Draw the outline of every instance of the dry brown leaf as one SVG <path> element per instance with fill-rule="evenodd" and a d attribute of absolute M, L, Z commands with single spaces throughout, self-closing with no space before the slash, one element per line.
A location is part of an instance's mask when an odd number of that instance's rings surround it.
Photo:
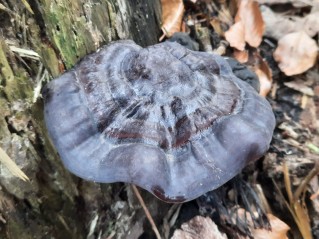
<path fill-rule="evenodd" d="M 208 217 L 197 216 L 187 222 L 182 224 L 181 229 L 177 229 L 174 233 L 172 238 L 170 239 L 227 239 L 227 236 L 219 231 L 217 225 Z"/>
<path fill-rule="evenodd" d="M 249 57 L 248 65 L 252 65 L 252 69 L 257 75 L 259 80 L 260 86 L 260 95 L 265 96 L 269 93 L 272 87 L 272 81 L 273 83 L 272 76 L 272 71 L 268 64 L 260 55 L 257 51 L 254 51 Z"/>
<path fill-rule="evenodd" d="M 266 229 L 255 229 L 250 214 L 246 212 L 245 211 L 245 210 L 241 208 L 239 209 L 238 210 L 238 216 L 243 220 L 245 220 L 245 215 L 247 218 L 247 222 L 251 230 L 252 235 L 254 239 L 288 239 L 287 235 L 286 235 L 289 229 L 290 229 L 289 226 L 282 221 L 278 218 L 271 214 L 267 214 L 272 230 L 270 231 Z M 257 217 L 257 212 L 255 214 Z"/>
<path fill-rule="evenodd" d="M 239 51 L 243 51 L 245 48 L 245 31 L 244 26 L 242 21 L 240 21 L 231 26 L 229 30 L 225 32 L 225 38 L 230 44 L 230 46 L 235 48 L 239 50 Z"/>
<path fill-rule="evenodd" d="M 260 85 L 260 95 L 265 96 L 270 92 L 272 85 L 273 81 L 272 76 L 272 71 L 267 62 L 259 55 L 258 54 L 259 60 L 259 68 L 263 74 L 263 76 L 259 75 L 256 71 L 256 73 L 259 77 Z"/>
<path fill-rule="evenodd" d="M 276 39 L 277 40 L 289 33 L 296 31 L 296 27 L 295 22 L 283 16 L 284 15 L 277 14 L 274 12 L 268 7 L 263 5 L 262 7 L 261 5 L 261 10 L 262 16 L 265 22 L 265 29 L 264 36 L 265 36 Z"/>
<path fill-rule="evenodd" d="M 310 68 L 314 65 L 317 57 L 317 53 L 318 49 L 316 42 L 312 39 L 304 32 L 297 32 L 288 34 L 280 39 L 278 42 L 278 46 L 273 55 L 275 60 L 279 63 L 279 67 L 285 74 L 289 76 L 299 74 L 304 72 Z"/>
<path fill-rule="evenodd" d="M 261 11 L 265 24 L 265 31 L 264 36 L 273 38 L 277 40 L 289 33 L 293 32 L 302 31 L 302 30 L 308 34 L 311 37 L 315 36 L 319 31 L 319 11 L 315 11 L 311 13 L 304 17 L 291 16 L 287 15 L 283 15 L 273 12 L 269 7 L 265 6 L 261 6 Z"/>
<path fill-rule="evenodd" d="M 309 14 L 301 20 L 303 26 L 304 27 L 299 30 L 304 30 L 309 36 L 313 37 L 318 34 L 319 30 L 319 11 L 317 11 Z"/>
<path fill-rule="evenodd" d="M 259 7 L 258 3 L 252 0 L 241 0 L 240 3 L 238 12 L 236 16 L 236 18 L 240 18 L 241 21 L 243 21 L 245 28 L 245 39 L 248 44 L 253 47 L 258 47 L 261 43 L 264 30 L 264 23 Z"/>
<path fill-rule="evenodd" d="M 256 1 L 260 4 L 283 4 L 290 3 L 295 7 L 303 7 L 312 6 L 318 4 L 317 0 L 254 0 Z"/>
<path fill-rule="evenodd" d="M 307 101 L 305 107 L 301 113 L 300 116 L 300 124 L 305 127 L 312 129 L 314 132 L 319 126 L 319 122 L 316 115 L 316 107 L 314 101 L 312 97 L 307 97 L 308 100 Z"/>
<path fill-rule="evenodd" d="M 312 200 L 315 200 L 318 196 L 319 198 L 319 191 L 318 191 L 314 193 L 310 196 L 311 201 Z"/>
<path fill-rule="evenodd" d="M 252 0 L 241 0 L 239 3 L 238 11 L 235 18 L 235 24 L 231 26 L 229 30 L 225 32 L 225 36 L 226 40 L 230 43 L 230 45 L 242 51 L 244 50 L 244 42 L 247 42 L 250 46 L 254 47 L 258 47 L 261 43 L 264 30 L 264 24 L 258 3 L 257 3 Z"/>
<path fill-rule="evenodd" d="M 248 61 L 249 57 L 248 51 L 247 50 L 241 51 L 235 49 L 233 53 L 233 57 L 241 63 L 246 63 Z"/>
<path fill-rule="evenodd" d="M 289 229 L 290 229 L 289 226 L 282 221 L 278 218 L 271 214 L 268 214 L 268 216 L 271 226 L 272 230 L 270 231 L 269 231 L 265 229 L 253 229 L 252 233 L 255 239 L 288 239 L 287 235 L 286 235 Z"/>
<path fill-rule="evenodd" d="M 257 75 L 259 79 L 260 85 L 260 95 L 265 97 L 269 93 L 271 89 L 272 83 L 271 79 L 268 78 L 266 73 L 264 72 L 260 69 L 256 69 L 255 72 Z"/>
<path fill-rule="evenodd" d="M 184 7 L 183 0 L 161 0 L 162 6 L 162 19 L 163 23 L 162 28 L 163 34 L 161 38 L 162 40 L 165 36 L 169 37 L 172 36 L 175 32 L 179 32 L 181 28 L 182 19 L 184 11 Z"/>

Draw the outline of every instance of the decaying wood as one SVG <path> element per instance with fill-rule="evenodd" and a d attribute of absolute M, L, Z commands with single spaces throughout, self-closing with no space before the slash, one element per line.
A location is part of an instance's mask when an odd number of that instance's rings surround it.
<path fill-rule="evenodd" d="M 160 34 L 160 18 L 161 14 L 160 1 L 145 0 L 131 1 L 122 0 L 92 1 L 79 0 L 73 1 L 58 0 L 54 1 L 45 0 L 35 1 L 0 0 L 0 146 L 28 177 L 31 181 L 24 181 L 12 175 L 4 165 L 0 163 L 0 238 L 60 238 L 104 238 L 116 234 L 118 238 L 124 238 L 132 227 L 118 224 L 123 223 L 130 224 L 136 212 L 121 199 L 122 185 L 100 185 L 83 181 L 73 176 L 64 169 L 55 150 L 49 140 L 43 121 L 43 106 L 39 91 L 45 82 L 61 74 L 64 70 L 72 67 L 80 58 L 112 40 L 123 39 L 132 39 L 142 46 L 155 44 Z M 125 209 L 125 217 L 120 213 Z"/>

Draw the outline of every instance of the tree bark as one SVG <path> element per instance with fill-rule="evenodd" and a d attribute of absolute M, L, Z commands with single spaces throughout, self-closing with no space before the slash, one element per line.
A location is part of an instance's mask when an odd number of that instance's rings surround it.
<path fill-rule="evenodd" d="M 43 120 L 43 104 L 39 93 L 42 85 L 47 81 L 73 66 L 80 58 L 113 40 L 122 39 L 132 39 L 143 47 L 157 43 L 160 32 L 161 5 L 159 0 L 96 0 L 92 1 L 78 0 L 52 0 L 28 1 L 14 0 L 0 0 L 0 139 L 0 145 L 30 179 L 27 183 L 13 175 L 0 163 L 0 238 L 106 238 L 112 234 L 116 238 L 137 238 L 143 230 L 143 222 L 136 217 L 144 218 L 140 212 L 130 205 L 131 192 L 123 184 L 103 185 L 83 181 L 67 172 L 62 165 L 59 157 L 49 139 Z"/>

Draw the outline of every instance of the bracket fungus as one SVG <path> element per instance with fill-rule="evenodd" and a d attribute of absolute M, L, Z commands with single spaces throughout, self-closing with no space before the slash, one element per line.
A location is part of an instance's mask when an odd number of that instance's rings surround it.
<path fill-rule="evenodd" d="M 137 45 L 131 40 L 114 42 L 87 56 L 71 70 L 47 84 L 43 91 L 45 103 L 45 121 L 52 140 L 66 168 L 81 178 L 103 183 L 126 182 L 135 184 L 151 192 L 159 198 L 168 202 L 180 202 L 193 199 L 222 185 L 239 173 L 247 164 L 259 158 L 268 150 L 275 124 L 274 116 L 270 104 L 249 85 L 235 76 L 227 62 L 221 56 L 189 50 L 176 43 L 166 42 L 144 48 Z"/>

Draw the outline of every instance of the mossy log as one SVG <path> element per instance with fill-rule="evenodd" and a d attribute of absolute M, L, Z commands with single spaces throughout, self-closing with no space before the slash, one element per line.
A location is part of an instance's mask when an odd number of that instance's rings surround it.
<path fill-rule="evenodd" d="M 78 0 L 42 0 L 38 1 L 0 0 L 0 146 L 31 180 L 25 182 L 14 176 L 0 162 L 0 238 L 106 238 L 111 235 L 115 238 L 135 238 L 141 233 L 143 225 L 142 221 L 133 219 L 140 215 L 138 211 L 134 210 L 121 195 L 123 191 L 122 184 L 102 185 L 84 181 L 72 175 L 64 169 L 57 153 L 49 140 L 43 120 L 43 103 L 39 91 L 45 83 L 73 66 L 82 57 L 113 40 L 122 39 L 132 39 L 140 45 L 145 46 L 157 43 L 160 32 L 161 5 L 159 0 L 96 0 L 92 1 Z M 130 193 L 124 192 L 128 198 Z"/>

